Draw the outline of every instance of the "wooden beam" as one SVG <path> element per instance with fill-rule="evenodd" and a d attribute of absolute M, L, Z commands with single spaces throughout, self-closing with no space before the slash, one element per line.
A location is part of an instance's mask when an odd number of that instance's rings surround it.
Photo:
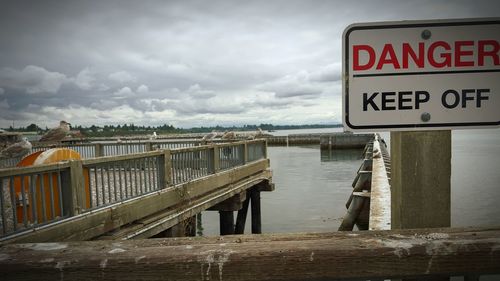
<path fill-rule="evenodd" d="M 500 274 L 500 228 L 452 229 L 430 229 L 323 233 L 311 234 L 239 235 L 235 236 L 137 240 L 125 241 L 98 241 L 22 244 L 11 244 L 0 247 L 0 271 L 4 280 L 179 280 L 328 280 L 346 278 L 370 279 L 379 278 L 402 278 L 423 276 L 452 275 Z"/>
<path fill-rule="evenodd" d="M 133 224 L 129 224 L 121 227 L 119 231 L 112 234 L 114 239 L 120 240 L 127 239 L 135 239 L 148 238 L 155 235 L 160 232 L 171 227 L 176 224 L 202 211 L 239 193 L 243 192 L 257 183 L 265 179 L 260 175 L 256 175 L 230 185 L 229 185 L 214 192 L 190 201 L 182 205 L 177 205 L 165 210 L 146 217 L 137 221 Z"/>
<path fill-rule="evenodd" d="M 209 211 L 236 211 L 240 210 L 243 206 L 243 203 L 246 199 L 246 192 L 241 192 L 224 201 L 213 206 L 207 209 Z"/>

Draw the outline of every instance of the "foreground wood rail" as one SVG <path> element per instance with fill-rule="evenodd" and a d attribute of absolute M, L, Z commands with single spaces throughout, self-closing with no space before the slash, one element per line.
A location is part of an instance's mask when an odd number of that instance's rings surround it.
<path fill-rule="evenodd" d="M 253 235 L 200 238 L 188 238 L 115 241 L 93 241 L 57 243 L 10 244 L 0 247 L 0 271 L 4 280 L 209 280 L 326 280 L 346 278 L 391 278 L 440 275 L 500 274 L 500 228 L 443 228 L 435 229 L 347 232 L 307 234 Z"/>

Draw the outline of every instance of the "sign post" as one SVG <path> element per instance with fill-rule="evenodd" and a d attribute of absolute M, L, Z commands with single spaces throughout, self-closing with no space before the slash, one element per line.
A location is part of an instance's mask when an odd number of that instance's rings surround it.
<path fill-rule="evenodd" d="M 345 131 L 391 131 L 391 166 L 392 228 L 449 227 L 450 221 L 451 129 L 458 128 L 499 127 L 500 120 L 500 19 L 484 19 L 413 21 L 355 24 L 346 28 L 343 37 L 343 120 Z"/>

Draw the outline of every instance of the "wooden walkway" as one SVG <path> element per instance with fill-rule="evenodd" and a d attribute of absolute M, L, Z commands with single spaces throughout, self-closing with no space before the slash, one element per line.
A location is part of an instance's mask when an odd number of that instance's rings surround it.
<path fill-rule="evenodd" d="M 158 150 L 138 153 L 76 160 L 62 163 L 0 170 L 1 194 L 1 216 L 0 243 L 71 241 L 98 239 L 126 239 L 151 237 L 209 208 L 215 208 L 224 202 L 246 201 L 247 189 L 254 193 L 273 190 L 265 140 L 256 140 L 203 146 L 197 146 L 167 150 Z"/>

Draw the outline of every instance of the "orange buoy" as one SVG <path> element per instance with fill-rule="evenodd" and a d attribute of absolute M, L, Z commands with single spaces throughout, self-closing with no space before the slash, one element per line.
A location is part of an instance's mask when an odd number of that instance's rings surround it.
<path fill-rule="evenodd" d="M 17 219 L 18 223 L 23 223 L 24 220 L 31 223 L 41 223 L 63 216 L 60 206 L 64 205 L 61 200 L 63 200 L 60 195 L 59 186 L 61 180 L 58 172 L 48 172 L 48 173 L 25 176 L 14 177 L 14 184 L 17 200 L 16 209 Z M 39 151 L 31 154 L 23 158 L 17 165 L 17 167 L 24 167 L 56 163 L 69 160 L 77 160 L 81 159 L 80 154 L 74 150 L 63 148 L 55 148 L 44 151 Z M 86 198 L 86 208 L 90 208 L 90 200 L 89 177 L 88 169 L 84 168 L 84 178 Z M 36 203 L 36 213 L 30 204 L 34 199 Z M 23 199 L 22 186 L 24 190 L 24 201 Z M 36 214 L 36 220 L 32 217 Z M 26 218 L 23 217 L 26 212 Z M 62 194 L 65 191 L 61 190 Z"/>

